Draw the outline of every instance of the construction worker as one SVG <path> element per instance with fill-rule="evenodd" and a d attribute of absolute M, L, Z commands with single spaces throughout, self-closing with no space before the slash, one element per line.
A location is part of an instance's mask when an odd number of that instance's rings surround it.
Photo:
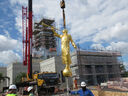
<path fill-rule="evenodd" d="M 34 96 L 34 93 L 33 86 L 29 86 L 31 87 L 28 87 L 27 91 L 29 92 L 29 96 Z"/>
<path fill-rule="evenodd" d="M 75 89 L 78 89 L 77 83 L 77 79 L 75 77 L 74 81 Z"/>
<path fill-rule="evenodd" d="M 13 84 L 9 86 L 9 91 L 7 95 L 5 96 L 17 96 L 16 91 L 17 93 L 17 89 L 16 85 Z"/>
<path fill-rule="evenodd" d="M 77 91 L 69 91 L 70 94 L 75 95 L 79 94 L 81 96 L 94 96 L 92 92 L 88 89 L 86 88 L 86 84 L 83 80 L 83 82 L 81 82 L 81 88 L 83 88 Z"/>

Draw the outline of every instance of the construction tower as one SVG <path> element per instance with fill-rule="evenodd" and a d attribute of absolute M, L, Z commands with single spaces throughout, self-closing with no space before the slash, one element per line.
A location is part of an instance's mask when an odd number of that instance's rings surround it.
<path fill-rule="evenodd" d="M 42 23 L 44 23 L 50 26 L 54 26 L 55 28 L 55 21 L 51 19 L 47 19 L 43 18 L 40 22 L 37 23 L 36 21 L 34 24 L 33 39 L 33 49 L 34 47 L 33 52 L 33 57 L 37 57 L 43 59 L 45 59 L 55 56 L 57 52 L 56 51 L 56 38 L 55 38 L 53 33 L 50 27 L 46 26 L 43 26 Z"/>

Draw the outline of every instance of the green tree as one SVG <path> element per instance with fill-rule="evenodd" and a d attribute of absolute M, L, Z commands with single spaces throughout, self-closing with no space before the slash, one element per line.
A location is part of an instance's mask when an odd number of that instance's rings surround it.
<path fill-rule="evenodd" d="M 120 67 L 121 72 L 121 76 L 124 77 L 128 77 L 128 72 L 125 67 L 126 66 L 122 65 Z"/>
<path fill-rule="evenodd" d="M 126 71 L 125 66 L 124 65 L 120 65 L 120 69 L 122 73 Z"/>
<path fill-rule="evenodd" d="M 123 73 L 123 77 L 128 77 L 128 71 L 126 71 Z"/>
<path fill-rule="evenodd" d="M 16 77 L 14 81 L 15 84 L 21 83 L 22 82 L 22 78 L 25 77 L 26 77 L 26 73 L 24 72 L 20 72 Z"/>
<path fill-rule="evenodd" d="M 4 78 L 2 73 L 0 73 L 0 83 L 2 79 L 3 80 L 6 78 Z"/>

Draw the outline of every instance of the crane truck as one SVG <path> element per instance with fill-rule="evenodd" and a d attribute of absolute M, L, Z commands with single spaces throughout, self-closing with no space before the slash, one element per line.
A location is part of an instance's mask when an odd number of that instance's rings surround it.
<path fill-rule="evenodd" d="M 30 86 L 34 86 L 36 93 L 38 93 L 39 96 L 41 95 L 39 94 L 50 94 L 54 93 L 55 88 L 60 86 L 60 78 L 59 74 L 58 74 L 55 72 L 44 72 L 38 73 L 40 72 L 34 72 L 32 78 L 32 79 L 28 77 L 28 76 L 27 74 L 27 78 L 22 78 L 22 84 L 21 82 L 20 86 L 25 87 Z"/>

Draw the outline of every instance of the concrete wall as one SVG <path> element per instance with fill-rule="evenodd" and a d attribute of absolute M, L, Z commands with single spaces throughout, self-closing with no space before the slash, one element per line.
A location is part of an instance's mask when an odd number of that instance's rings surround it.
<path fill-rule="evenodd" d="M 8 80 L 6 78 L 5 80 L 1 80 L 0 83 L 0 93 L 2 90 L 2 88 L 7 86 L 7 82 Z M 7 68 L 5 67 L 0 67 L 0 73 L 2 73 L 3 77 L 7 76 Z"/>
<path fill-rule="evenodd" d="M 5 67 L 0 67 L 0 74 L 1 72 L 3 76 L 6 76 L 7 74 L 7 68 Z"/>
<path fill-rule="evenodd" d="M 9 83 L 14 83 L 15 79 L 19 73 L 23 72 L 27 73 L 27 66 L 24 66 L 22 63 L 18 62 L 17 63 L 13 63 L 12 66 L 13 67 L 12 70 L 13 68 L 12 74 L 13 74 L 12 78 L 12 82 Z"/>
<path fill-rule="evenodd" d="M 106 81 L 112 78 L 120 77 L 120 70 L 119 66 L 120 64 L 117 58 L 117 57 L 122 55 L 119 54 L 119 55 L 115 53 L 109 52 L 93 52 L 81 51 L 79 55 L 79 52 L 75 52 L 71 54 L 72 60 L 71 68 L 73 73 L 73 79 L 76 78 L 78 78 L 78 83 L 79 83 L 84 80 L 85 81 L 89 82 L 90 86 L 91 85 Z M 103 81 L 101 80 L 102 77 L 105 80 Z M 92 80 L 93 79 L 93 83 L 91 84 Z M 90 79 L 91 77 L 92 79 Z"/>
<path fill-rule="evenodd" d="M 55 57 L 51 57 L 53 58 L 50 58 L 41 62 L 40 63 L 40 71 L 43 72 L 47 71 L 50 72 L 56 72 L 55 65 Z"/>
<path fill-rule="evenodd" d="M 62 64 L 62 60 L 60 56 L 55 56 L 57 57 L 53 57 L 48 59 L 41 62 L 40 63 L 40 68 L 41 72 L 46 72 L 44 71 L 52 72 L 56 72 L 60 74 L 61 74 L 61 70 L 62 72 L 65 67 L 65 66 L 66 65 Z"/>
<path fill-rule="evenodd" d="M 57 57 L 53 57 L 48 59 L 41 62 L 40 63 L 40 68 L 41 72 L 47 71 L 50 72 L 55 72 L 59 73 L 61 78 L 61 87 L 66 88 L 66 78 L 62 76 L 62 72 L 65 67 L 65 64 L 62 64 L 62 60 L 60 56 L 55 56 Z M 70 77 L 68 78 L 69 86 L 72 86 L 72 78 Z M 64 82 L 62 82 L 63 81 L 64 79 Z M 63 80 L 62 79 L 63 77 Z"/>
<path fill-rule="evenodd" d="M 42 60 L 41 59 L 37 59 L 33 58 L 32 63 L 33 68 L 33 72 L 38 71 L 40 71 L 40 63 Z"/>
<path fill-rule="evenodd" d="M 23 72 L 27 73 L 27 66 L 24 66 L 21 62 L 18 62 L 10 64 L 7 68 L 7 76 L 10 77 L 10 84 L 13 84 L 16 77 L 19 73 Z M 40 64 L 37 62 L 33 62 L 33 72 L 36 71 L 40 71 Z"/>
<path fill-rule="evenodd" d="M 27 73 L 27 66 L 24 66 L 22 63 L 18 62 L 17 63 L 13 63 L 8 66 L 7 69 L 7 76 L 10 77 L 10 84 L 13 84 L 16 77 L 20 72 L 24 72 Z"/>
<path fill-rule="evenodd" d="M 10 85 L 12 83 L 13 77 L 13 65 L 11 64 L 7 66 L 7 75 L 10 79 Z"/>
<path fill-rule="evenodd" d="M 56 72 L 60 73 L 61 75 L 61 73 L 65 67 L 65 64 L 62 64 L 62 59 L 59 55 L 58 57 L 55 57 L 55 64 Z"/>

